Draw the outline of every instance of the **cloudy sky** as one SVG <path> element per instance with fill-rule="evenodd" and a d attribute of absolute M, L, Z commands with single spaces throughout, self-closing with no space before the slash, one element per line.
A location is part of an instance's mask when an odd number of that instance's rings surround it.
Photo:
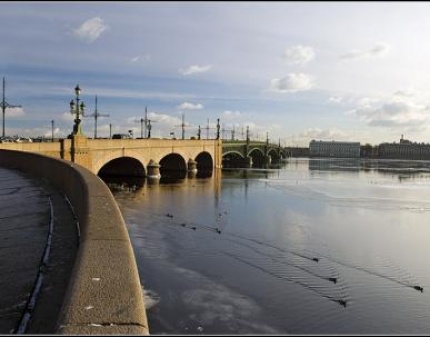
<path fill-rule="evenodd" d="M 398 141 L 401 136 L 416 142 L 430 142 L 430 2 L 133 2 L 0 2 L 0 74 L 6 78 L 6 102 L 23 107 L 6 110 L 6 135 L 50 136 L 53 120 L 56 136 L 65 137 L 72 131 L 73 117 L 69 110 L 69 101 L 75 97 L 74 88 L 78 83 L 87 109 L 83 123 L 84 133 L 94 136 L 95 95 L 98 97 L 98 114 L 110 115 L 98 118 L 98 137 L 108 137 L 111 124 L 112 133 L 132 131 L 139 138 L 146 106 L 151 121 L 153 137 L 170 137 L 171 132 L 180 137 L 182 115 L 187 126 L 185 137 L 196 136 L 199 124 L 204 138 L 214 136 L 217 117 L 224 131 L 224 137 L 231 138 L 231 129 L 239 139 L 248 125 L 252 138 L 263 140 L 268 135 L 271 140 L 287 146 L 308 146 L 310 139 L 356 141 L 373 144 Z"/>

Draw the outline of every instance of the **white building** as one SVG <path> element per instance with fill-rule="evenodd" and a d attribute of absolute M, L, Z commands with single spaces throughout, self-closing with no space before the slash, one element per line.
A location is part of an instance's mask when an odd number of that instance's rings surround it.
<path fill-rule="evenodd" d="M 350 142 L 328 141 L 321 141 L 312 140 L 309 145 L 309 157 L 338 158 L 360 158 L 360 142 Z"/>
<path fill-rule="evenodd" d="M 403 134 L 399 143 L 381 143 L 379 146 L 379 157 L 385 159 L 398 159 L 421 160 L 430 160 L 430 144 L 412 142 L 403 138 Z"/>

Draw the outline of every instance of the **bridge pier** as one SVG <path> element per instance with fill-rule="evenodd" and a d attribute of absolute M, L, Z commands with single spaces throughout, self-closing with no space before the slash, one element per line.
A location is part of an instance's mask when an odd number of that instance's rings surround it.
<path fill-rule="evenodd" d="M 188 168 L 188 172 L 197 172 L 197 162 L 191 158 L 190 157 L 187 164 Z"/>
<path fill-rule="evenodd" d="M 244 158 L 244 163 L 246 168 L 251 168 L 253 164 L 253 161 L 251 156 L 246 156 L 248 157 Z"/>
<path fill-rule="evenodd" d="M 188 176 L 187 174 L 188 179 L 193 179 L 197 177 L 197 171 L 188 171 Z"/>
<path fill-rule="evenodd" d="M 160 165 L 153 160 L 151 159 L 147 166 L 148 178 L 153 179 L 159 179 L 161 178 L 160 169 Z"/>
<path fill-rule="evenodd" d="M 188 178 L 191 179 L 196 178 L 197 174 L 197 162 L 191 158 L 190 157 L 187 164 L 188 170 Z"/>
<path fill-rule="evenodd" d="M 92 157 L 89 142 L 87 137 L 83 135 L 75 134 L 66 139 L 62 139 L 58 144 L 60 147 L 59 155 L 50 152 L 45 154 L 59 158 L 65 159 L 81 165 L 85 167 L 90 170 L 92 169 Z M 42 152 L 40 151 L 35 151 L 30 149 L 26 151 L 35 152 Z M 51 143 L 50 146 L 55 146 L 55 143 Z M 41 148 L 45 143 L 40 143 Z M 28 145 L 30 148 L 31 144 Z"/>

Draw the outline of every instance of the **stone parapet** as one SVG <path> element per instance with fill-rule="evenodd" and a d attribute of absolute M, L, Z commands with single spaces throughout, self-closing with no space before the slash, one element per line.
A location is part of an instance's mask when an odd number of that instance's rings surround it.
<path fill-rule="evenodd" d="M 141 286 L 135 258 L 126 226 L 120 211 L 109 189 L 101 179 L 80 165 L 64 160 L 33 153 L 9 150 L 0 150 L 0 166 L 21 170 L 52 185 L 68 197 L 78 218 L 81 236 L 78 254 L 63 305 L 55 333 L 64 334 L 137 334 L 148 335 L 149 331 Z"/>

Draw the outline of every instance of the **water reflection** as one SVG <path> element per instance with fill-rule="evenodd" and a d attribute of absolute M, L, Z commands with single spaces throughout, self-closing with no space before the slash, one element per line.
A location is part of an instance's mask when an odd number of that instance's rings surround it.
<path fill-rule="evenodd" d="M 223 178 L 227 178 L 234 179 L 232 178 L 241 179 L 253 179 L 266 178 L 266 179 L 270 176 L 278 174 L 279 172 L 278 170 L 270 169 L 254 169 L 234 168 L 230 168 L 228 169 L 224 169 L 222 170 Z"/>
<path fill-rule="evenodd" d="M 143 188 L 146 182 L 146 179 L 141 177 L 130 176 L 108 175 L 101 175 L 100 177 L 107 185 L 112 191 L 136 191 Z"/>
<path fill-rule="evenodd" d="M 376 172 L 383 175 L 391 176 L 400 182 L 408 180 L 419 179 L 425 179 L 430 178 L 430 161 L 412 161 L 400 160 L 358 159 L 338 159 L 334 158 L 328 159 L 319 159 L 308 159 L 308 167 L 309 171 L 328 171 L 334 174 L 337 172 L 345 172 L 366 173 Z M 298 164 L 296 160 L 296 168 Z"/>
<path fill-rule="evenodd" d="M 145 184 L 151 185 L 166 184 L 181 184 L 187 179 L 204 179 L 212 177 L 213 173 L 213 170 L 201 170 L 197 172 L 193 171 L 168 171 L 163 174 L 161 178 L 139 177 L 130 176 L 112 175 L 108 175 L 104 174 L 99 177 L 114 191 L 119 190 L 137 190 L 143 188 Z"/>
<path fill-rule="evenodd" d="M 430 161 L 417 161 L 395 160 L 363 160 L 361 166 L 364 172 L 375 171 L 383 175 L 389 175 L 395 178 L 400 182 L 409 180 L 420 179 L 430 179 Z"/>
<path fill-rule="evenodd" d="M 315 170 L 322 171 L 320 170 L 342 171 L 354 171 L 358 172 L 360 169 L 360 159 L 354 159 L 351 158 L 347 159 L 309 159 L 309 170 Z"/>
<path fill-rule="evenodd" d="M 428 174 L 429 163 L 390 164 L 385 161 L 314 161 L 301 159 L 289 161 L 281 170 L 261 169 L 239 169 L 215 170 L 210 177 L 202 178 L 187 175 L 176 182 L 151 185 L 148 181 L 139 190 L 114 192 L 128 227 L 144 288 L 151 306 L 147 311 L 151 334 L 426 334 L 430 329 L 430 272 L 428 265 L 430 229 L 428 225 L 430 180 Z"/>

